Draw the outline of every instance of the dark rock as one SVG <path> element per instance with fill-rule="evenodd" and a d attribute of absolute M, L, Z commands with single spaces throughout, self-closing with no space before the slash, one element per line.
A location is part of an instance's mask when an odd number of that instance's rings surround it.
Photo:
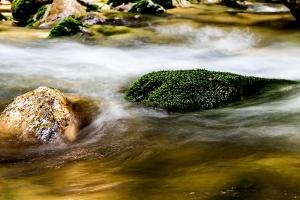
<path fill-rule="evenodd" d="M 130 9 L 130 12 L 135 12 L 143 14 L 161 14 L 165 12 L 164 8 L 160 5 L 155 3 L 151 0 L 142 0 L 138 2 Z"/>
<path fill-rule="evenodd" d="M 13 18 L 19 26 L 23 26 L 27 25 L 27 22 L 30 18 L 38 9 L 37 5 L 35 4 L 35 0 L 13 0 L 11 7 L 12 14 Z"/>
<path fill-rule="evenodd" d="M 300 2 L 297 0 L 282 0 L 282 1 L 286 7 L 288 7 L 290 9 L 291 13 L 299 23 L 300 21 Z"/>

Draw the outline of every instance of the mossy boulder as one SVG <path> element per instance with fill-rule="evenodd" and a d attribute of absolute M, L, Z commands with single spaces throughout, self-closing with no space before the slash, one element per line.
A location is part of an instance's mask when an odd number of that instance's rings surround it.
<path fill-rule="evenodd" d="M 85 98 L 67 96 L 58 90 L 45 87 L 41 87 L 37 89 L 24 94 L 15 98 L 13 102 L 7 106 L 0 116 L 0 139 L 3 139 L 17 143 L 26 143 L 30 144 L 43 143 L 66 143 L 74 141 L 77 137 L 80 129 L 90 123 L 95 112 L 97 111 L 96 104 L 92 103 Z"/>
<path fill-rule="evenodd" d="M 138 3 L 144 0 L 108 0 L 108 4 L 112 4 L 114 6 L 118 6 L 123 4 L 134 3 Z M 167 9 L 172 8 L 174 7 L 173 0 L 153 0 L 153 3 L 158 4 L 162 6 Z M 176 3 L 178 2 L 174 2 L 178 5 L 181 5 Z"/>
<path fill-rule="evenodd" d="M 268 79 L 244 76 L 230 73 L 209 71 L 200 69 L 195 70 L 162 71 L 160 71 L 147 74 L 136 80 L 126 92 L 126 98 L 133 102 L 138 102 L 143 104 L 149 106 L 165 109 L 168 111 L 177 111 L 182 112 L 209 109 L 235 102 L 252 95 L 258 94 L 264 90 L 289 84 L 294 84 L 293 81 L 274 79 Z"/>
<path fill-rule="evenodd" d="M 49 36 L 49 38 L 59 37 L 66 36 L 71 36 L 76 34 L 80 31 L 83 26 L 83 24 L 79 21 L 71 17 L 67 18 L 66 18 L 62 21 L 54 26 L 51 30 Z"/>
<path fill-rule="evenodd" d="M 35 5 L 35 0 L 13 0 L 11 7 L 12 14 L 13 18 L 17 23 L 18 25 L 23 26 L 27 25 L 27 22 L 30 18 L 37 10 L 38 8 L 36 4 Z"/>
<path fill-rule="evenodd" d="M 159 14 L 164 13 L 165 10 L 164 9 L 161 5 L 155 3 L 151 0 L 142 0 L 133 5 L 133 7 L 128 11 L 133 12 L 135 12 L 143 14 Z"/>

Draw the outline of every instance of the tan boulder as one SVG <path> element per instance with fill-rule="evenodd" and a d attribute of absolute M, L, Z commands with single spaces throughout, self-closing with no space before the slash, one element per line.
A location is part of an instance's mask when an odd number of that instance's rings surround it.
<path fill-rule="evenodd" d="M 86 7 L 82 5 L 76 0 L 53 0 L 53 3 L 49 5 L 46 12 L 41 20 L 41 24 L 40 27 L 45 28 L 49 28 L 63 20 L 63 19 L 68 17 L 79 18 L 85 16 L 87 12 L 86 11 Z"/>
<path fill-rule="evenodd" d="M 90 106 L 86 99 L 83 99 L 71 97 L 72 98 L 66 97 L 63 93 L 56 89 L 52 89 L 45 87 L 40 87 L 37 89 L 29 92 L 15 98 L 15 100 L 5 108 L 0 117 L 0 138 L 3 139 L 24 143 L 66 143 L 74 141 L 77 137 L 80 129 L 91 121 L 92 111 L 95 113 L 98 108 Z"/>

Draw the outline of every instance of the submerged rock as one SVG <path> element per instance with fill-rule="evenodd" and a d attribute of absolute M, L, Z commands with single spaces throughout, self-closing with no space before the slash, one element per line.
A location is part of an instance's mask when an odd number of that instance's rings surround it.
<path fill-rule="evenodd" d="M 293 81 L 274 79 L 268 79 L 243 76 L 235 74 L 222 72 L 216 72 L 199 69 L 197 70 L 160 71 L 147 74 L 136 80 L 126 92 L 126 98 L 131 101 L 135 102 L 139 102 L 145 105 L 151 106 L 168 110 L 169 111 L 178 111 L 183 112 L 188 111 L 201 110 L 213 108 L 238 101 L 245 97 L 257 94 L 261 92 L 265 89 L 269 89 L 280 86 L 294 83 Z"/>
<path fill-rule="evenodd" d="M 74 141 L 77 137 L 80 128 L 90 122 L 92 114 L 91 111 L 91 104 L 87 103 L 89 101 L 82 99 L 78 99 L 72 100 L 72 98 L 66 97 L 63 93 L 58 90 L 45 87 L 41 87 L 37 89 L 17 97 L 12 103 L 8 105 L 1 115 L 0 120 L 1 133 L 0 138 L 5 138 L 9 140 L 14 140 L 23 143 L 62 143 Z"/>
<path fill-rule="evenodd" d="M 108 3 L 109 3 L 116 7 L 116 9 L 120 11 L 124 11 L 135 12 L 143 14 L 157 14 L 162 13 L 165 11 L 163 6 L 157 3 L 153 0 L 109 0 Z M 163 3 L 166 4 L 167 6 L 167 3 Z M 172 5 L 172 0 L 171 3 Z M 169 4 L 168 7 L 169 9 Z"/>
<path fill-rule="evenodd" d="M 109 12 L 105 13 L 90 13 L 85 17 L 81 20 L 82 23 L 90 28 L 94 27 L 92 26 L 88 26 L 91 25 L 106 25 L 117 26 L 138 27 L 142 27 L 151 24 L 151 20 L 150 16 L 140 15 L 136 13 L 128 12 Z"/>
<path fill-rule="evenodd" d="M 103 24 L 106 20 L 106 18 L 102 15 L 101 15 L 98 13 L 94 14 L 96 13 L 92 13 L 87 15 L 81 20 L 83 25 L 90 26 L 88 25 Z"/>
<path fill-rule="evenodd" d="M 133 7 L 134 3 L 130 3 L 126 4 L 123 4 L 116 7 L 115 6 L 115 10 L 122 12 L 129 12 L 132 7 Z"/>
<path fill-rule="evenodd" d="M 94 34 L 95 32 L 102 35 L 106 36 L 110 36 L 117 35 L 126 34 L 131 32 L 130 28 L 129 28 L 125 26 L 118 26 L 102 25 L 96 25 L 91 28 L 91 30 Z"/>
<path fill-rule="evenodd" d="M 67 18 L 66 18 L 62 21 L 54 26 L 51 30 L 49 36 L 49 38 L 59 37 L 66 36 L 71 36 L 76 34 L 80 31 L 83 26 L 82 22 L 79 21 L 71 17 Z"/>
<path fill-rule="evenodd" d="M 165 10 L 164 9 L 161 5 L 155 3 L 151 0 L 142 0 L 133 5 L 133 7 L 128 11 L 133 12 L 137 12 L 143 14 L 159 14 L 164 13 Z"/>

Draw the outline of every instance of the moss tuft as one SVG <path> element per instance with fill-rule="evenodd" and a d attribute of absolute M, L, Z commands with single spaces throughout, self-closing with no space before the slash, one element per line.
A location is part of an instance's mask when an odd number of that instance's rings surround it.
<path fill-rule="evenodd" d="M 86 7 L 86 11 L 89 12 L 94 12 L 92 11 L 97 12 L 98 12 L 100 8 L 97 4 L 93 4 L 85 1 L 83 0 L 77 0 L 77 2 Z"/>
<path fill-rule="evenodd" d="M 133 102 L 139 102 L 145 105 L 165 109 L 169 111 L 177 111 L 182 112 L 209 109 L 235 102 L 240 100 L 245 97 L 257 94 L 261 92 L 265 89 L 271 89 L 271 88 L 294 83 L 293 81 L 274 79 L 268 79 L 253 77 L 249 77 L 230 73 L 209 71 L 201 69 L 196 70 L 161 71 L 160 71 L 147 74 L 136 80 L 126 92 L 126 98 Z"/>
<path fill-rule="evenodd" d="M 98 12 L 100 8 L 98 5 L 94 4 L 89 4 L 85 7 L 87 8 L 86 11 L 89 12 Z"/>
<path fill-rule="evenodd" d="M 65 36 L 69 36 L 77 34 L 80 30 L 81 27 L 83 27 L 83 24 L 79 21 L 73 18 L 73 17 L 70 17 L 66 18 L 62 21 L 54 26 L 51 30 L 49 35 L 49 39 L 50 38 Z"/>
<path fill-rule="evenodd" d="M 43 5 L 43 6 L 39 8 L 36 14 L 31 16 L 30 18 L 27 22 L 27 26 L 29 27 L 36 26 L 34 25 L 39 24 L 39 20 L 41 20 L 42 19 L 44 15 L 47 10 L 48 6 L 47 5 Z"/>
<path fill-rule="evenodd" d="M 44 15 L 47 10 L 48 6 L 47 5 L 43 5 L 43 6 L 39 8 L 39 9 L 35 15 L 36 15 L 36 20 L 38 20 L 42 19 Z"/>
<path fill-rule="evenodd" d="M 18 22 L 16 23 L 20 26 L 24 26 L 27 25 L 27 22 L 30 18 L 37 10 L 38 9 L 36 5 L 35 4 L 35 0 L 13 0 L 11 8 L 13 19 Z"/>
<path fill-rule="evenodd" d="M 164 13 L 165 10 L 164 9 L 161 5 L 155 3 L 151 0 L 142 0 L 138 2 L 130 9 L 130 12 L 137 12 L 143 14 L 159 14 Z"/>

